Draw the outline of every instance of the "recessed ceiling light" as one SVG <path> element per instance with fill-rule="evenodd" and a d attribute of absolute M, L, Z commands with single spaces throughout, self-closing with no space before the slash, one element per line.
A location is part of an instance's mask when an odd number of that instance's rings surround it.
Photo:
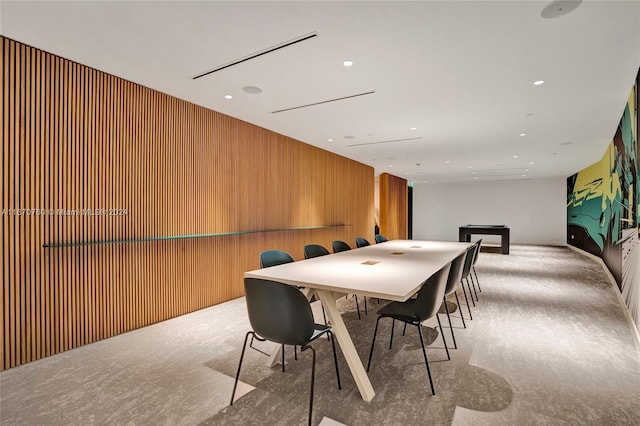
<path fill-rule="evenodd" d="M 532 161 L 530 161 L 529 164 L 532 165 L 535 163 Z"/>
<path fill-rule="evenodd" d="M 526 136 L 526 133 L 521 133 L 518 135 L 522 137 Z"/>
<path fill-rule="evenodd" d="M 529 169 L 525 169 L 525 172 L 529 172 Z"/>
<path fill-rule="evenodd" d="M 518 155 L 513 155 L 513 158 L 516 159 L 518 158 Z"/>
<path fill-rule="evenodd" d="M 390 168 L 394 166 L 390 165 L 387 167 L 391 167 Z"/>
<path fill-rule="evenodd" d="M 538 81 L 534 81 L 533 84 L 537 86 L 541 85 L 545 83 L 544 80 L 536 80 Z"/>
<path fill-rule="evenodd" d="M 522 177 L 526 177 L 526 175 L 524 174 L 522 174 Z"/>
<path fill-rule="evenodd" d="M 468 169 L 472 169 L 472 166 L 468 166 Z"/>
<path fill-rule="evenodd" d="M 227 99 L 231 99 L 234 98 L 230 95 L 225 95 L 224 98 Z"/>
<path fill-rule="evenodd" d="M 423 181 L 426 183 L 428 183 L 428 180 Z"/>
<path fill-rule="evenodd" d="M 333 142 L 333 140 L 334 139 L 330 138 L 326 141 L 331 142 Z"/>
<path fill-rule="evenodd" d="M 472 171 L 472 175 L 475 175 L 476 174 L 475 170 L 473 173 Z"/>
<path fill-rule="evenodd" d="M 416 130 L 417 128 L 416 127 L 412 127 L 411 130 Z"/>
<path fill-rule="evenodd" d="M 473 178 L 477 180 L 478 180 L 478 177 Z"/>
<path fill-rule="evenodd" d="M 343 64 L 345 67 L 349 67 L 353 65 L 353 61 L 349 60 L 345 60 L 343 63 Z"/>
<path fill-rule="evenodd" d="M 450 164 L 450 161 L 448 160 L 444 163 L 449 164 Z"/>

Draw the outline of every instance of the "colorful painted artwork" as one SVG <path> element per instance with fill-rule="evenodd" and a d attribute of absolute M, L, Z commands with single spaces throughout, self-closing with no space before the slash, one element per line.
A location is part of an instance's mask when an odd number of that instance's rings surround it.
<path fill-rule="evenodd" d="M 640 72 L 631 92 L 616 133 L 601 160 L 567 179 L 568 198 L 567 209 L 567 239 L 568 243 L 602 258 L 616 280 L 637 327 L 640 328 L 640 268 L 638 264 L 640 257 L 640 231 L 637 214 L 640 208 L 640 194 L 638 170 L 638 92 L 640 85 Z"/>

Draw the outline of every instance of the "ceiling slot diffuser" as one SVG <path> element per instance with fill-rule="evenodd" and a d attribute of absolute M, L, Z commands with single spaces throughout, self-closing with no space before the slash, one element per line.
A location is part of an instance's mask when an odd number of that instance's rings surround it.
<path fill-rule="evenodd" d="M 371 91 L 347 96 L 333 99 L 326 100 L 308 104 L 293 107 L 272 111 L 272 113 L 278 113 L 314 106 L 328 103 L 333 102 L 349 99 L 361 96 L 368 95 L 375 93 L 375 91 Z"/>
<path fill-rule="evenodd" d="M 293 45 L 313 38 L 318 36 L 317 32 L 313 32 L 308 34 L 295 38 L 259 51 L 212 69 L 200 73 L 192 77 L 194 80 L 228 68 L 259 57 Z"/>
<path fill-rule="evenodd" d="M 408 138 L 402 139 L 390 140 L 374 142 L 363 143 L 353 144 L 347 145 L 347 147 L 351 147 L 368 145 L 383 144 L 396 142 L 400 142 L 418 140 L 423 138 L 421 137 L 415 137 L 413 138 Z"/>

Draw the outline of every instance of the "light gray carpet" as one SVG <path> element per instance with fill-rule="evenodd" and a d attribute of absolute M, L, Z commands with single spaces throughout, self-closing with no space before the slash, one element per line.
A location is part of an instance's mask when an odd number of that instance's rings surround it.
<path fill-rule="evenodd" d="M 337 388 L 330 343 L 324 338 L 314 344 L 318 355 L 314 408 L 314 425 L 328 418 L 347 425 L 419 425 L 430 424 L 481 425 L 600 424 L 640 425 L 640 356 L 617 296 L 598 263 L 563 247 L 512 246 L 510 256 L 481 252 L 477 267 L 482 290 L 467 329 L 462 328 L 458 310 L 454 314 L 454 330 L 459 349 L 450 349 L 452 360 L 447 362 L 441 336 L 433 329 L 424 326 L 430 344 L 428 353 L 437 395 L 432 397 L 415 327 L 409 327 L 404 338 L 397 324 L 393 349 L 388 350 L 390 319 L 381 321 L 370 377 L 377 396 L 369 403 L 362 401 L 340 352 L 339 359 L 343 390 Z M 299 353 L 295 362 L 292 348 L 287 348 L 287 370 L 265 368 L 266 356 L 248 349 L 241 376 L 243 394 L 231 408 L 228 404 L 240 350 L 248 325 L 243 298 L 3 372 L 0 376 L 0 421 L 3 425 L 72 424 L 298 425 L 306 423 L 311 352 Z M 378 305 L 375 300 L 368 299 L 369 314 L 358 320 L 352 297 L 339 303 L 363 363 L 367 361 Z M 447 342 L 451 345 L 449 329 L 445 327 Z M 314 306 L 318 320 L 322 317 L 318 306 Z M 461 311 L 468 318 L 464 304 Z"/>

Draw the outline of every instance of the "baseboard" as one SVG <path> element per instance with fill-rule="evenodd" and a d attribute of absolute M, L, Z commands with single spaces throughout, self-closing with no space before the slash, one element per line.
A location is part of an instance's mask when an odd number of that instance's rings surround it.
<path fill-rule="evenodd" d="M 619 301 L 622 306 L 634 339 L 635 346 L 640 356 L 640 335 L 636 326 L 635 322 L 634 322 L 618 287 L 617 282 L 604 262 L 601 258 L 569 244 L 565 245 L 576 252 L 594 260 L 600 264 L 614 289 Z"/>

